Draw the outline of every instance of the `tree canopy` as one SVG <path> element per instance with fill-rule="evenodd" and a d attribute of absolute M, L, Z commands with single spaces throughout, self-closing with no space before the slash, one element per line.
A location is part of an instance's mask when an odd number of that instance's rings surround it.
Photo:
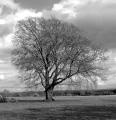
<path fill-rule="evenodd" d="M 52 93 L 55 86 L 69 79 L 73 78 L 73 76 L 85 77 L 86 78 L 92 80 L 96 79 L 98 77 L 103 80 L 104 78 L 104 71 L 105 71 L 103 63 L 107 60 L 105 55 L 106 51 L 102 46 L 96 45 L 92 42 L 94 41 L 88 39 L 79 28 L 75 27 L 74 25 L 67 22 L 65 22 L 54 17 L 49 18 L 51 19 L 37 18 L 30 17 L 26 19 L 19 21 L 16 26 L 14 34 L 13 41 L 14 48 L 12 52 L 12 62 L 16 67 L 16 68 L 20 70 L 20 79 L 29 87 L 38 86 L 38 84 L 42 84 L 42 85 L 45 89 L 46 95 L 46 99 L 48 100 L 52 100 Z"/>

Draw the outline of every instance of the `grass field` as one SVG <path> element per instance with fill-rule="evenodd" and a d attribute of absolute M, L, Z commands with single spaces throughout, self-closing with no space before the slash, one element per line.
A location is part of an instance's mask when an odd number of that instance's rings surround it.
<path fill-rule="evenodd" d="M 63 96 L 61 97 L 54 97 L 56 101 L 50 102 L 45 102 L 41 101 L 45 98 L 39 97 L 26 97 L 22 98 L 22 97 L 17 98 L 17 100 L 20 102 L 14 103 L 0 103 L 0 120 L 116 120 L 116 96 L 69 96 L 63 97 Z"/>

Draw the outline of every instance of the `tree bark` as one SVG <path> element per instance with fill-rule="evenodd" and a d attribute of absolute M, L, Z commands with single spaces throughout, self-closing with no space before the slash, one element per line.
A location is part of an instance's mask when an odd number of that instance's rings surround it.
<path fill-rule="evenodd" d="M 54 101 L 53 96 L 53 91 L 54 87 L 52 86 L 47 90 L 45 90 L 45 93 L 46 97 L 45 101 Z"/>

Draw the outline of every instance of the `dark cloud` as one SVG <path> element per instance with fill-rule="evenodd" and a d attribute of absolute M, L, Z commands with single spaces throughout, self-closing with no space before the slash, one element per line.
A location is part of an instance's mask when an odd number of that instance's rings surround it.
<path fill-rule="evenodd" d="M 116 3 L 114 0 L 110 1 L 106 0 L 89 0 L 85 1 L 73 0 L 72 1 L 68 0 L 62 0 L 61 2 L 53 6 L 52 13 L 53 11 L 58 18 L 60 15 L 60 19 L 61 19 L 71 22 L 81 29 L 90 37 L 98 42 L 103 43 L 107 48 L 111 49 L 116 47 L 116 15 L 115 17 L 116 9 Z M 65 19 L 64 18 L 65 15 Z"/>
<path fill-rule="evenodd" d="M 106 46 L 108 47 L 106 48 L 111 48 L 116 47 L 116 23 L 114 22 L 116 19 L 115 17 L 112 21 L 111 17 L 107 16 L 108 17 L 104 16 L 106 17 L 102 16 L 100 17 L 96 15 L 97 16 L 91 15 L 86 15 L 83 17 L 79 17 L 79 15 L 76 19 L 75 18 L 72 22 L 76 25 L 81 29 L 82 29 L 93 39 L 104 44 Z M 113 15 L 112 16 L 113 18 Z"/>
<path fill-rule="evenodd" d="M 50 11 L 54 3 L 57 3 L 61 1 L 62 0 L 15 0 L 15 2 L 19 3 L 21 7 L 25 8 L 28 9 L 26 8 L 31 9 L 37 9 L 35 10 L 40 11 L 44 9 L 49 9 Z"/>
<path fill-rule="evenodd" d="M 2 9 L 1 17 L 5 17 L 4 16 L 12 13 L 14 11 L 10 10 L 12 9 L 6 6 L 3 6 Z"/>

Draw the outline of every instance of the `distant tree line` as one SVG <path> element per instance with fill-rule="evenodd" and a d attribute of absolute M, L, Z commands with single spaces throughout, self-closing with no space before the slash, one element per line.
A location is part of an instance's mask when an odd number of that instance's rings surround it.
<path fill-rule="evenodd" d="M 57 90 L 59 91 L 54 91 L 53 94 L 53 96 L 87 96 L 94 95 L 92 96 L 105 95 L 116 95 L 116 89 L 106 89 L 102 90 L 63 90 L 61 91 Z M 1 95 L 4 97 L 27 97 L 32 96 L 33 97 L 44 96 L 45 94 L 45 92 L 44 91 L 40 91 L 38 92 L 32 91 L 18 92 L 7 92 L 7 95 L 6 92 L 2 91 L 4 92 L 0 92 L 0 96 Z"/>

